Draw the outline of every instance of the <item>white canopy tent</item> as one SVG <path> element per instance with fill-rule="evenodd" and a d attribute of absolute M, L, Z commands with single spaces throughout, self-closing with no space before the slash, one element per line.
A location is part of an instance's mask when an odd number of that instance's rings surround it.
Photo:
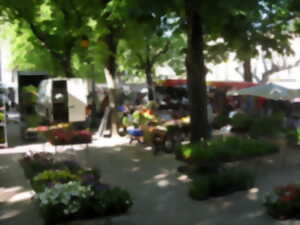
<path fill-rule="evenodd" d="M 238 90 L 236 90 L 230 91 L 226 94 L 230 96 L 242 95 L 246 95 L 262 97 L 269 99 L 278 100 L 292 100 L 300 97 L 300 87 L 298 90 L 295 86 L 293 87 L 282 86 L 277 84 L 271 83 L 267 83 L 269 84 L 265 84 L 252 87 Z"/>

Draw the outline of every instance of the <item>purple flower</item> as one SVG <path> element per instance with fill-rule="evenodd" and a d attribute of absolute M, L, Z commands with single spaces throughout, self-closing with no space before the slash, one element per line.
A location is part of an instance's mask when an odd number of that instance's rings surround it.
<path fill-rule="evenodd" d="M 98 184 L 94 184 L 93 189 L 96 191 L 105 191 L 110 189 L 110 186 L 106 184 L 100 183 L 96 183 Z"/>

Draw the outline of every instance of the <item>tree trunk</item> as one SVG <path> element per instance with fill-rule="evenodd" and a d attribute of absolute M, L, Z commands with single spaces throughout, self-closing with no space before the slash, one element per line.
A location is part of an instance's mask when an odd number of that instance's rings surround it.
<path fill-rule="evenodd" d="M 251 59 L 248 59 L 243 62 L 244 74 L 244 81 L 251 82 L 253 82 L 252 68 L 251 65 Z"/>
<path fill-rule="evenodd" d="M 75 75 L 72 66 L 72 51 L 75 41 L 73 40 L 71 40 L 66 44 L 65 49 L 63 53 L 61 53 L 60 60 L 60 64 L 61 62 L 62 69 L 64 73 L 64 76 L 70 78 L 75 77 Z"/>
<path fill-rule="evenodd" d="M 64 56 L 61 62 L 63 69 L 62 67 L 64 74 L 65 77 L 70 78 L 74 77 L 74 75 L 71 63 L 71 56 Z"/>
<path fill-rule="evenodd" d="M 147 63 L 145 70 L 147 83 L 148 89 L 148 97 L 149 101 L 155 100 L 154 99 L 154 89 L 153 84 L 152 71 L 152 67 L 150 63 Z"/>
<path fill-rule="evenodd" d="M 206 69 L 204 64 L 203 47 L 203 40 L 202 23 L 199 11 L 194 6 L 192 0 L 185 0 L 186 6 L 187 28 L 187 54 L 186 59 L 187 77 L 188 91 L 190 106 L 191 126 L 190 124 L 191 134 L 191 141 L 192 143 L 200 141 L 202 139 L 207 139 L 209 135 L 208 134 L 207 100 L 206 75 Z"/>
<path fill-rule="evenodd" d="M 110 110 L 111 116 L 110 124 L 111 130 L 111 135 L 114 136 L 119 136 L 118 129 L 118 121 L 116 107 L 117 94 L 116 73 L 116 59 L 115 57 L 117 49 L 117 44 L 114 35 L 112 27 L 110 30 L 110 34 L 106 35 L 105 42 L 107 46 L 109 51 L 109 55 L 106 61 L 106 66 L 105 75 L 107 82 L 108 87 L 109 103 Z"/>

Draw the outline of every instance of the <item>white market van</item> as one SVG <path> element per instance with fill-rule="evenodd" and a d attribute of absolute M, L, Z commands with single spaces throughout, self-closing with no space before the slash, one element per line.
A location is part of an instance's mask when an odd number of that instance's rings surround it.
<path fill-rule="evenodd" d="M 89 86 L 88 81 L 80 78 L 50 78 L 42 81 L 39 86 L 38 93 L 38 98 L 36 108 L 37 113 L 48 121 L 51 122 L 77 122 L 86 120 L 86 112 L 85 112 L 88 102 Z"/>

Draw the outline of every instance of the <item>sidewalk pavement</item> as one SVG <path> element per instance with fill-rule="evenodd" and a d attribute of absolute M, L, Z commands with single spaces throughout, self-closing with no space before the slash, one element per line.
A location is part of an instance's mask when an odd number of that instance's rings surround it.
<path fill-rule="evenodd" d="M 248 191 L 238 192 L 227 196 L 199 202 L 191 200 L 188 196 L 188 178 L 177 172 L 177 168 L 182 164 L 175 160 L 173 154 L 161 154 L 155 156 L 143 146 L 129 146 L 126 139 L 100 139 L 87 149 L 80 150 L 85 146 L 75 146 L 72 152 L 82 164 L 95 167 L 101 171 L 103 183 L 125 187 L 134 197 L 134 204 L 129 213 L 125 215 L 113 218 L 109 221 L 101 219 L 86 221 L 74 221 L 63 225 L 102 225 L 106 224 L 121 225 L 237 225 L 286 225 L 291 224 L 300 225 L 300 221 L 275 221 L 266 214 L 262 202 L 263 196 L 275 186 L 290 183 L 297 183 L 300 179 L 299 166 L 300 150 L 287 150 L 288 162 L 286 167 L 275 166 L 278 160 L 277 156 L 266 157 L 258 163 L 254 161 L 248 161 L 240 165 L 254 168 L 257 174 L 256 187 Z M 28 145 L 20 143 L 20 145 L 0 151 L 0 225 L 44 225 L 43 221 L 38 214 L 37 210 L 31 200 L 32 194 L 29 183 L 25 178 L 22 170 L 17 161 L 20 157 L 20 153 L 28 150 L 39 151 L 43 150 L 53 151 L 53 147 L 46 144 L 34 144 Z M 17 130 L 17 124 L 12 124 L 9 132 Z M 17 143 L 19 136 L 11 136 L 13 143 Z"/>

